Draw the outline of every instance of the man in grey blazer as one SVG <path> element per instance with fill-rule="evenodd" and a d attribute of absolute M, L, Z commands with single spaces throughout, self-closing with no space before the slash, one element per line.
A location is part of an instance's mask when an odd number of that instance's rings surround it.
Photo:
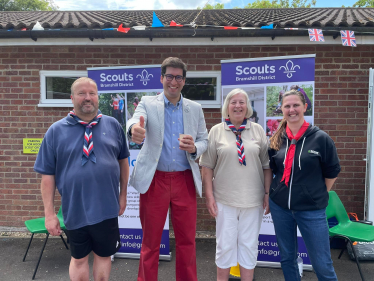
<path fill-rule="evenodd" d="M 208 135 L 201 105 L 182 97 L 181 92 L 185 83 L 187 68 L 180 58 L 168 57 L 161 65 L 161 81 L 164 91 L 158 96 L 146 96 L 142 98 L 133 116 L 127 123 L 128 133 L 134 143 L 145 142 L 139 154 L 132 174 L 130 178 L 130 184 L 141 193 L 140 198 L 140 218 L 143 232 L 143 236 L 138 276 L 138 281 L 157 281 L 159 253 L 161 237 L 169 206 L 171 210 L 171 218 L 175 234 L 176 246 L 176 280 L 197 281 L 195 240 L 197 207 L 196 202 L 196 191 L 201 198 L 202 192 L 202 186 L 200 173 L 198 165 L 195 161 L 207 149 Z"/>

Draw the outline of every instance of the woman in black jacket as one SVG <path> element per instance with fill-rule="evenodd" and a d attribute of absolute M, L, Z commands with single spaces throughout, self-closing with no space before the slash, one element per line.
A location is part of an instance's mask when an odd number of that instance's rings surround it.
<path fill-rule="evenodd" d="M 283 120 L 274 136 L 270 140 L 270 148 L 269 152 L 270 166 L 275 176 L 270 189 L 270 206 L 280 254 L 283 273 L 286 281 L 301 280 L 297 264 L 298 251 L 297 240 L 297 226 L 298 226 L 307 248 L 310 260 L 319 280 L 337 280 L 330 254 L 329 237 L 325 211 L 328 201 L 328 193 L 340 171 L 339 158 L 333 141 L 325 132 L 316 127 L 311 125 L 304 120 L 304 114 L 308 106 L 302 93 L 294 89 L 283 94 L 282 103 Z"/>

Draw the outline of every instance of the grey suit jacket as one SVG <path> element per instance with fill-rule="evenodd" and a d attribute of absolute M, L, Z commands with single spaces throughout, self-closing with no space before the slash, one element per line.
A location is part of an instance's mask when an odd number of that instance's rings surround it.
<path fill-rule="evenodd" d="M 134 124 L 138 123 L 141 115 L 145 120 L 146 137 L 142 148 L 137 158 L 136 164 L 130 177 L 130 185 L 141 193 L 146 193 L 150 185 L 155 173 L 161 153 L 164 139 L 164 93 L 157 96 L 146 96 L 142 97 L 141 101 L 137 107 L 133 116 L 126 124 L 128 130 Z M 202 186 L 201 177 L 198 165 L 195 161 L 200 155 L 204 153 L 207 148 L 208 140 L 208 135 L 201 105 L 183 97 L 183 114 L 184 134 L 190 134 L 194 139 L 197 152 L 194 158 L 190 153 L 186 152 L 186 156 L 191 167 L 196 190 L 200 197 L 202 196 Z"/>

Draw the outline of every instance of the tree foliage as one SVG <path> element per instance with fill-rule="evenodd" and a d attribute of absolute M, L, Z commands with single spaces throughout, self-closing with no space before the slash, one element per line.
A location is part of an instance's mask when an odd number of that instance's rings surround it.
<path fill-rule="evenodd" d="M 249 3 L 243 8 L 249 8 L 247 9 L 256 8 L 311 8 L 311 7 L 316 5 L 316 0 L 271 0 L 273 1 L 267 0 L 255 0 L 254 2 L 250 3 Z M 366 0 L 361 0 L 361 1 L 365 1 Z"/>
<path fill-rule="evenodd" d="M 222 4 L 218 3 L 214 5 L 208 4 L 203 8 L 204 10 L 219 9 L 224 9 L 224 4 Z M 198 10 L 202 9 L 200 8 L 202 7 L 197 7 Z"/>
<path fill-rule="evenodd" d="M 359 0 L 352 6 L 355 7 L 361 7 L 374 8 L 374 0 Z"/>
<path fill-rule="evenodd" d="M 58 6 L 54 4 L 53 0 L 0 0 L 0 11 L 47 11 L 58 10 Z"/>
<path fill-rule="evenodd" d="M 251 3 L 249 3 L 243 7 L 247 9 L 251 9 L 276 8 L 310 8 L 315 6 L 316 4 L 316 0 L 256 0 Z M 204 7 L 204 9 L 224 9 L 224 4 L 216 3 L 218 4 L 213 5 L 209 4 Z M 371 4 L 372 6 L 374 0 L 358 0 L 355 5 L 360 2 L 364 3 L 363 5 L 367 5 Z M 236 7 L 233 9 L 240 9 L 240 7 Z M 197 9 L 202 9 L 199 7 L 197 7 Z M 368 2 L 369 4 L 364 4 Z M 371 6 L 366 6 L 369 7 Z"/>

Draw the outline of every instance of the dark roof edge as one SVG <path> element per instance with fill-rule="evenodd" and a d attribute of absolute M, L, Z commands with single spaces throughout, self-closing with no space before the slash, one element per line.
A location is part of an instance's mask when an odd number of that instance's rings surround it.
<path fill-rule="evenodd" d="M 0 30 L 0 39 L 11 38 L 17 39 L 20 38 L 30 38 L 36 41 L 39 38 L 88 38 L 92 40 L 94 39 L 117 38 L 148 38 L 151 40 L 154 38 L 207 38 L 207 37 L 212 39 L 220 37 L 273 37 L 271 38 L 289 36 L 308 36 L 307 30 L 262 29 L 247 29 L 227 30 L 215 28 L 193 29 L 184 29 L 172 30 L 169 28 L 165 28 L 149 29 L 142 31 L 131 30 L 127 33 L 122 33 L 115 30 L 87 29 L 71 29 L 67 28 L 58 30 L 51 29 L 47 30 L 42 30 L 10 31 Z M 374 35 L 374 28 L 352 27 L 348 30 L 355 31 L 355 35 Z M 324 29 L 324 36 L 331 36 L 336 37 L 340 36 L 340 30 L 344 30 L 347 28 L 331 28 L 327 30 Z"/>

